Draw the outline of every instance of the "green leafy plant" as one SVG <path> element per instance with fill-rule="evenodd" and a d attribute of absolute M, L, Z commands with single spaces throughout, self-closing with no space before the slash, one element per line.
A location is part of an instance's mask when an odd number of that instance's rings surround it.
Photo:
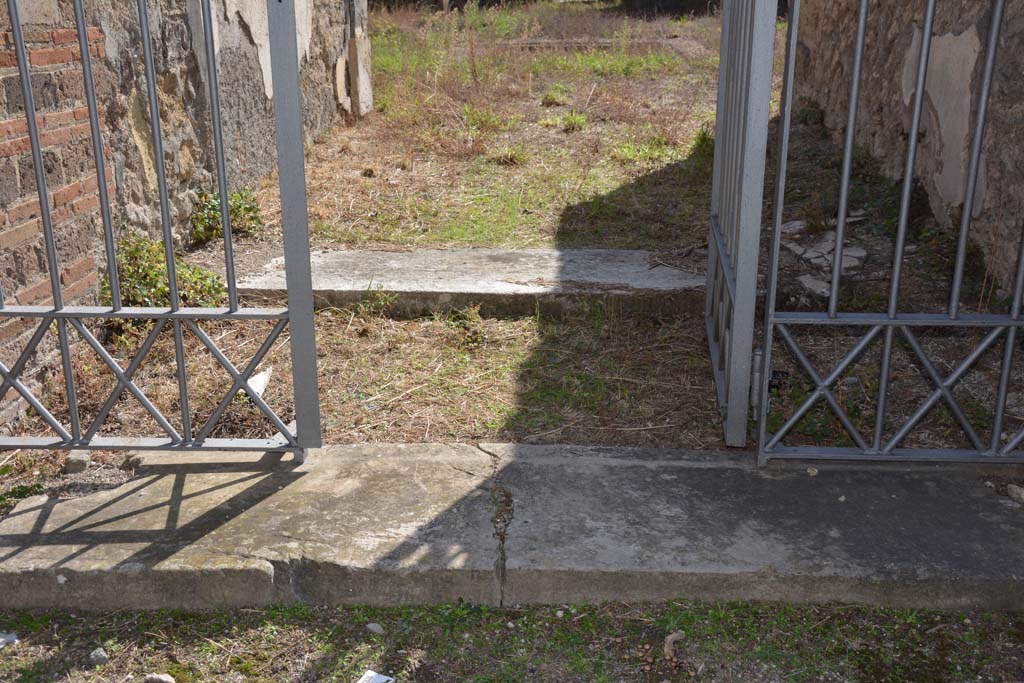
<path fill-rule="evenodd" d="M 193 243 L 198 245 L 223 236 L 223 226 L 221 218 L 220 194 L 208 189 L 203 189 L 198 192 L 198 200 L 191 216 L 191 236 Z M 229 213 L 233 235 L 249 235 L 258 232 L 263 226 L 259 205 L 251 188 L 245 187 L 229 194 Z"/>
<path fill-rule="evenodd" d="M 570 110 L 561 117 L 562 130 L 567 133 L 582 131 L 586 126 L 587 122 L 587 118 L 586 114 L 574 110 Z"/>
<path fill-rule="evenodd" d="M 561 83 L 551 83 L 541 97 L 541 105 L 545 107 L 550 107 L 559 106 L 565 104 L 567 98 L 570 93 L 570 89 Z"/>
<path fill-rule="evenodd" d="M 122 302 L 125 307 L 166 307 L 170 305 L 170 293 L 165 252 L 162 242 L 152 240 L 143 234 L 130 232 L 119 241 L 117 247 L 117 266 Z M 222 303 L 226 286 L 218 275 L 203 268 L 185 263 L 179 258 L 175 258 L 180 304 L 187 307 L 216 307 Z M 111 319 L 107 326 L 115 331 L 124 331 L 137 325 L 138 321 L 130 319 Z M 104 277 L 101 287 L 101 298 L 108 306 L 112 301 L 109 278 Z"/>
<path fill-rule="evenodd" d="M 489 158 L 493 163 L 504 166 L 521 166 L 527 163 L 528 157 L 526 152 L 522 145 L 517 144 L 504 146 L 494 151 Z"/>

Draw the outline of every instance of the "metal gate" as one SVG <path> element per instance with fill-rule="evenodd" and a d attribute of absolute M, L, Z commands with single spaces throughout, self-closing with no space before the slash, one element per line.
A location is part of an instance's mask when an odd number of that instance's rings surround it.
<path fill-rule="evenodd" d="M 83 0 L 74 0 L 75 18 L 97 177 L 112 306 L 64 306 L 57 249 L 29 62 L 16 0 L 7 0 L 31 147 L 53 306 L 5 305 L 0 291 L 0 321 L 13 318 L 31 319 L 36 329 L 11 368 L 0 363 L 0 397 L 13 388 L 47 424 L 55 437 L 0 437 L 0 448 L 271 451 L 292 452 L 301 460 L 308 449 L 321 446 L 321 441 L 304 162 L 304 144 L 294 2 L 267 0 L 274 90 L 274 106 L 288 295 L 287 308 L 255 308 L 240 305 L 236 286 L 225 155 L 210 0 L 201 1 L 221 215 L 223 225 L 228 306 L 224 308 L 182 308 L 177 279 L 152 40 L 147 0 L 137 0 L 155 164 L 169 289 L 169 307 L 122 307 L 109 193 Z M 231 380 L 231 388 L 203 424 L 192 424 L 183 341 L 184 331 L 190 331 L 215 358 Z M 296 420 L 288 426 L 250 385 L 250 377 L 285 329 L 289 328 Z M 173 332 L 180 408 L 178 417 L 164 415 L 132 379 L 161 332 L 168 327 Z M 76 331 L 114 375 L 118 383 L 97 415 L 87 424 L 78 413 L 68 327 Z M 22 380 L 24 369 L 53 325 L 57 333 L 69 415 L 65 421 L 58 420 Z M 204 321 L 275 320 L 270 333 L 244 368 L 237 368 L 203 329 Z M 114 317 L 152 321 L 152 328 L 126 368 L 120 366 L 90 330 L 90 323 Z M 209 437 L 233 399 L 243 391 L 274 426 L 275 434 L 267 438 L 243 439 Z M 139 439 L 98 434 L 123 393 L 129 392 L 158 423 L 163 433 Z"/>
<path fill-rule="evenodd" d="M 792 0 L 782 96 L 772 242 L 767 279 L 765 315 L 764 370 L 760 387 L 759 459 L 762 463 L 774 458 L 821 458 L 867 460 L 937 460 L 1023 462 L 1024 430 L 1004 435 L 1008 391 L 1021 319 L 1022 293 L 1024 289 L 1024 253 L 1019 247 L 1012 301 L 1006 313 L 963 313 L 961 302 L 972 215 L 986 124 L 988 102 L 1005 0 L 993 0 L 981 88 L 974 110 L 976 118 L 969 153 L 969 163 L 948 301 L 945 312 L 907 312 L 900 307 L 900 287 L 906 252 L 915 160 L 920 130 L 936 0 L 926 0 L 922 25 L 911 117 L 885 311 L 872 312 L 843 312 L 838 301 L 843 283 L 842 256 L 846 237 L 857 112 L 869 0 L 860 0 L 835 231 L 835 244 L 826 311 L 779 310 L 777 299 L 787 164 L 790 144 L 800 0 Z M 837 382 L 870 349 L 880 351 L 872 428 L 862 433 L 835 395 Z M 988 433 L 978 429 L 954 393 L 956 386 L 989 349 L 995 349 L 1001 337 L 1003 342 Z M 775 416 L 776 429 L 768 429 L 773 410 L 772 353 L 777 338 L 814 389 L 789 413 Z M 894 344 L 905 344 L 906 354 L 930 383 L 929 395 L 910 412 L 895 417 L 891 392 Z M 850 445 L 814 443 L 790 446 L 785 439 L 810 410 L 823 401 L 849 437 Z M 944 405 L 971 447 L 904 447 L 907 438 L 938 405 Z M 818 335 L 831 329 L 853 330 L 856 341 L 832 368 L 818 370 L 801 345 L 797 330 L 815 330 Z M 966 354 L 957 358 L 946 375 L 921 341 L 921 334 L 937 329 L 981 336 Z"/>
<path fill-rule="evenodd" d="M 777 3 L 773 0 L 725 0 L 722 9 L 722 34 L 720 59 L 705 318 L 719 404 L 723 413 L 726 444 L 737 447 L 746 445 L 748 416 L 762 200 L 772 77 L 772 61 Z"/>

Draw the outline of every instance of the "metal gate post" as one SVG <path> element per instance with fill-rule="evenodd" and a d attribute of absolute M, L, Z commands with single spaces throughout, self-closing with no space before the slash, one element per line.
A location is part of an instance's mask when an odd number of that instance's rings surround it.
<path fill-rule="evenodd" d="M 774 49 L 776 4 L 775 0 L 725 0 L 724 5 L 716 125 L 706 309 L 706 325 L 718 397 L 723 414 L 725 440 L 728 446 L 741 447 L 746 444 L 761 220 Z"/>
<path fill-rule="evenodd" d="M 279 178 L 291 341 L 291 352 L 296 418 L 296 438 L 302 450 L 298 456 L 301 461 L 308 449 L 321 447 L 322 443 L 310 254 L 304 157 L 304 134 L 301 106 L 301 91 L 294 0 L 267 0 Z"/>

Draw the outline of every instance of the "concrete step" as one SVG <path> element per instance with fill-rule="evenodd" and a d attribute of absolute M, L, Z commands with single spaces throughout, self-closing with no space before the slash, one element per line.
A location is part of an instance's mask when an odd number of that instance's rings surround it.
<path fill-rule="evenodd" d="M 377 289 L 398 295 L 391 314 L 413 316 L 478 304 L 485 316 L 531 315 L 540 307 L 543 312 L 556 314 L 585 302 L 599 301 L 631 310 L 700 311 L 703 301 L 704 276 L 665 265 L 651 252 L 632 250 L 551 250 L 450 249 L 439 250 L 383 251 L 360 250 L 316 252 L 312 257 L 313 288 L 320 305 L 343 306 L 364 299 L 369 291 Z M 239 285 L 241 293 L 260 296 L 282 296 L 286 290 L 283 258 L 268 263 L 263 272 L 244 279 Z"/>
<path fill-rule="evenodd" d="M 1024 510 L 974 472 L 922 466 L 912 469 L 818 465 L 816 477 L 801 469 L 756 470 L 752 457 L 663 450 L 591 448 L 564 446 L 406 444 L 334 446 L 312 454 L 303 466 L 275 456 L 147 453 L 135 479 L 119 487 L 73 499 L 30 498 L 21 502 L 0 524 L 0 609 L 53 607 L 92 609 L 240 607 L 282 602 L 388 605 L 463 600 L 489 604 L 551 603 L 682 598 L 842 602 L 945 608 L 1024 609 Z"/>

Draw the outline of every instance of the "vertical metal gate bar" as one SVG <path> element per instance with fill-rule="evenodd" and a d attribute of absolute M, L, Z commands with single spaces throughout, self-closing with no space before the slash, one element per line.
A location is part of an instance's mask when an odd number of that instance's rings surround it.
<path fill-rule="evenodd" d="M 984 139 L 992 77 L 999 39 L 1004 4 L 1004 0 L 994 0 L 981 88 L 979 95 L 974 134 L 970 152 L 968 172 L 961 218 L 954 272 L 951 288 L 949 308 L 950 318 L 957 318 L 959 311 L 961 290 L 971 223 L 981 155 Z"/>
<path fill-rule="evenodd" d="M 1007 399 L 1008 388 L 1013 366 L 1013 357 L 1016 346 L 1017 326 L 1010 326 L 1007 333 L 1001 364 L 992 434 L 990 440 L 990 451 L 994 453 L 998 452 L 1001 439 Z M 1021 310 L 1024 299 L 1024 233 L 1018 239 L 1018 250 L 1014 289 L 1010 312 L 1010 319 L 1016 321 L 1020 319 Z"/>
<path fill-rule="evenodd" d="M 298 445 L 304 450 L 297 457 L 303 458 L 306 450 L 322 446 L 315 337 L 315 321 L 313 303 L 304 157 L 304 132 L 301 107 L 301 93 L 294 3 L 277 0 L 267 0 L 279 174 L 291 339 L 291 351 L 296 417 L 296 436 Z"/>
<path fill-rule="evenodd" d="M 163 238 L 168 280 L 171 311 L 179 311 L 180 305 L 169 203 L 159 104 L 156 88 L 155 62 L 152 49 L 147 0 L 138 0 L 138 7 L 151 121 L 151 128 L 163 229 Z M 182 423 L 182 436 L 186 443 L 191 441 L 192 434 L 182 329 L 180 320 L 174 319 L 172 323 L 178 379 L 180 408 Z"/>
<path fill-rule="evenodd" d="M 213 19 L 209 0 L 200 0 L 204 29 L 204 38 L 215 149 L 218 185 L 220 192 L 220 205 L 225 257 L 225 276 L 228 290 L 229 308 L 232 312 L 238 309 L 238 301 L 233 250 L 233 235 L 231 222 L 229 189 L 227 177 L 222 125 L 216 51 L 213 29 Z"/>
<path fill-rule="evenodd" d="M 902 191 L 887 311 L 887 316 L 892 320 L 897 312 L 905 244 L 909 218 L 911 194 L 913 186 L 914 169 L 929 59 L 936 0 L 927 0 L 915 87 L 914 101 Z M 895 328 L 891 325 L 886 327 L 880 372 L 875 424 L 872 443 L 873 450 L 879 450 L 884 428 L 894 332 Z"/>
<path fill-rule="evenodd" d="M 868 0 L 861 0 L 859 10 L 851 86 L 848 109 L 848 115 L 840 184 L 840 190 L 833 256 L 832 275 L 829 292 L 828 315 L 833 318 L 837 315 L 840 283 L 842 272 L 843 253 L 849 205 L 850 180 L 855 143 L 856 123 L 860 89 L 868 9 Z"/>
<path fill-rule="evenodd" d="M 761 465 L 766 463 L 765 447 L 767 435 L 767 422 L 772 358 L 775 304 L 778 284 L 778 258 L 781 246 L 781 229 L 783 222 L 788 158 L 790 139 L 795 71 L 795 60 L 799 28 L 800 0 L 791 1 L 787 30 L 787 43 L 780 108 L 779 132 L 771 247 L 766 281 L 764 339 L 760 396 L 760 410 L 758 422 L 758 458 Z"/>
<path fill-rule="evenodd" d="M 29 135 L 38 196 L 39 208 L 44 234 L 45 249 L 54 308 L 60 311 L 64 306 L 60 280 L 60 266 L 53 229 L 52 217 L 33 89 L 31 82 L 30 66 L 16 0 L 8 0 L 8 7 L 22 88 L 23 102 Z M 78 408 L 66 321 L 57 320 L 58 341 L 61 356 L 66 398 L 68 404 L 71 427 L 71 441 L 78 441 L 81 435 Z"/>
<path fill-rule="evenodd" d="M 83 71 L 83 81 L 90 123 L 93 150 L 97 176 L 97 184 L 102 223 L 104 232 L 104 243 L 107 261 L 107 270 L 113 311 L 120 310 L 122 306 L 119 277 L 117 270 L 115 241 L 112 221 L 103 142 L 99 119 L 98 109 L 88 36 L 83 7 L 84 0 L 75 0 L 74 5 L 77 34 Z"/>

